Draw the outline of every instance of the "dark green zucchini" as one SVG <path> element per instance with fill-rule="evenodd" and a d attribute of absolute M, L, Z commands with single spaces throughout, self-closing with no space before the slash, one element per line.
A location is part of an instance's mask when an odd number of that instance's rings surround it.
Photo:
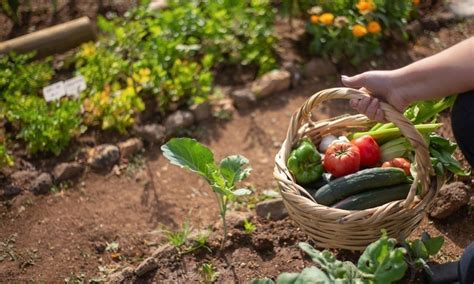
<path fill-rule="evenodd" d="M 385 188 L 381 188 L 357 194 L 349 197 L 335 204 L 331 207 L 342 209 L 351 210 L 362 210 L 375 207 L 394 201 L 398 200 L 405 199 L 410 189 L 411 184 L 401 184 L 399 185 L 393 186 Z"/>
<path fill-rule="evenodd" d="M 347 197 L 376 188 L 387 187 L 404 183 L 408 183 L 409 181 L 403 170 L 398 168 L 372 168 L 364 170 L 342 177 L 338 178 L 319 188 L 313 196 L 316 201 L 320 204 L 328 206 Z"/>

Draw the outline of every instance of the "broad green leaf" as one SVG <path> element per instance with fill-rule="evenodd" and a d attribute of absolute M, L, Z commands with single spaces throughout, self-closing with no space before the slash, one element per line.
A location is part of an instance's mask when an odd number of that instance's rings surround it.
<path fill-rule="evenodd" d="M 437 236 L 439 237 L 432 238 L 426 239 L 428 240 L 423 240 L 423 242 L 429 255 L 434 255 L 438 253 L 444 243 L 445 240 L 443 236 Z"/>
<path fill-rule="evenodd" d="M 317 283 L 332 283 L 331 279 L 321 270 L 319 268 L 312 266 L 313 267 L 306 268 L 300 273 L 282 273 L 277 279 L 277 284 L 290 284 Z"/>
<path fill-rule="evenodd" d="M 213 169 L 217 169 L 214 160 L 213 154 L 210 149 L 193 139 L 187 138 L 173 138 L 161 147 L 164 156 L 173 164 L 190 170 L 201 175 L 210 181 L 214 180 L 215 172 Z"/>
<path fill-rule="evenodd" d="M 233 194 L 237 196 L 241 196 L 248 195 L 252 193 L 252 191 L 246 188 L 241 188 L 239 189 L 238 189 L 234 191 L 232 191 Z"/>
<path fill-rule="evenodd" d="M 276 283 L 272 280 L 268 278 L 265 278 L 261 279 L 255 279 L 251 280 L 249 284 L 272 284 Z"/>
<path fill-rule="evenodd" d="M 403 248 L 395 248 L 396 241 L 387 237 L 386 232 L 384 232 L 381 238 L 367 247 L 359 259 L 358 264 L 359 271 L 369 274 L 373 274 L 374 283 L 390 283 L 402 279 L 407 269 L 407 265 L 404 259 L 404 255 L 407 251 Z"/>
<path fill-rule="evenodd" d="M 241 181 L 245 179 L 249 175 L 251 171 L 251 167 L 243 168 L 249 162 L 248 159 L 243 156 L 239 155 L 234 155 L 224 158 L 220 163 L 220 169 L 223 176 L 226 180 L 229 187 L 233 187 L 236 183 Z"/>
<path fill-rule="evenodd" d="M 423 242 L 422 241 L 417 239 L 410 244 L 410 247 L 414 257 L 417 258 L 427 259 L 428 257 L 428 252 Z"/>

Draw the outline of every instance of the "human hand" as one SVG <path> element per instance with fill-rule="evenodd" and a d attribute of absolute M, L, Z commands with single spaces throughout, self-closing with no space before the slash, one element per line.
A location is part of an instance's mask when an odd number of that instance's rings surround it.
<path fill-rule="evenodd" d="M 350 101 L 350 105 L 359 112 L 366 115 L 369 118 L 373 120 L 383 122 L 384 120 L 384 114 L 380 107 L 380 100 L 387 102 L 401 112 L 409 105 L 409 101 L 406 99 L 406 95 L 401 92 L 397 86 L 394 78 L 395 76 L 394 71 L 369 71 L 350 77 L 341 75 L 342 83 L 347 87 L 362 89 L 372 96 L 361 99 L 353 99 Z"/>

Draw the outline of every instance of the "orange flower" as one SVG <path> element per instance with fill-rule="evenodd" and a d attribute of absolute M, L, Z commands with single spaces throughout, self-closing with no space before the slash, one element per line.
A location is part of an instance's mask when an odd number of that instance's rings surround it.
<path fill-rule="evenodd" d="M 420 4 L 420 0 L 412 0 L 413 5 L 418 6 Z"/>
<path fill-rule="evenodd" d="M 319 18 L 319 22 L 320 22 L 325 25 L 330 25 L 332 24 L 334 19 L 334 15 L 331 13 L 323 13 Z"/>
<path fill-rule="evenodd" d="M 370 21 L 368 24 L 367 29 L 369 33 L 373 33 L 374 34 L 379 33 L 381 32 L 381 28 L 380 24 L 376 21 Z"/>
<path fill-rule="evenodd" d="M 359 1 L 356 5 L 356 6 L 361 14 L 365 14 L 371 12 L 375 10 L 375 5 L 373 1 L 374 0 L 359 0 Z"/>
<path fill-rule="evenodd" d="M 367 34 L 367 31 L 366 27 L 362 25 L 357 24 L 353 26 L 352 27 L 352 34 L 356 37 L 361 37 Z"/>
<path fill-rule="evenodd" d="M 317 24 L 319 19 L 320 18 L 316 15 L 311 15 L 310 20 L 312 24 Z"/>

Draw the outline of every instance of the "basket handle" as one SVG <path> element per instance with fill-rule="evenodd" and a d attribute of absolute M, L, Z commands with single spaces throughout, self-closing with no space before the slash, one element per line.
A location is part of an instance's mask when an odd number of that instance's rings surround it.
<path fill-rule="evenodd" d="M 415 178 L 404 204 L 407 208 L 413 203 L 417 188 L 417 184 L 420 183 L 422 188 L 421 197 L 424 197 L 428 192 L 430 184 L 430 176 L 433 172 L 428 149 L 428 145 L 420 133 L 416 129 L 411 122 L 392 106 L 386 102 L 380 101 L 380 107 L 384 114 L 386 120 L 394 123 L 400 130 L 403 135 L 408 139 L 415 151 L 415 165 L 416 173 Z M 290 142 L 295 137 L 297 137 L 298 131 L 302 125 L 310 119 L 312 109 L 324 101 L 334 99 L 360 99 L 371 95 L 363 91 L 350 88 L 332 88 L 319 91 L 313 95 L 302 105 L 298 111 L 293 114 L 290 125 L 288 129 L 286 140 Z M 364 116 L 368 121 L 368 118 Z"/>

